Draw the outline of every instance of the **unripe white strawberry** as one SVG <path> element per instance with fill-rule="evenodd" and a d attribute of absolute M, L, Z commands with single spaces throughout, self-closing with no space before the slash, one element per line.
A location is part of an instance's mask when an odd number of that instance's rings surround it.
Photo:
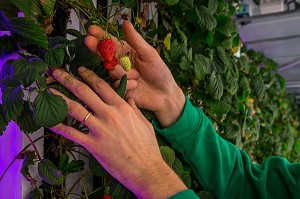
<path fill-rule="evenodd" d="M 123 69 L 127 72 L 131 69 L 131 62 L 129 57 L 127 56 L 125 56 L 121 58 L 120 57 L 119 62 Z"/>

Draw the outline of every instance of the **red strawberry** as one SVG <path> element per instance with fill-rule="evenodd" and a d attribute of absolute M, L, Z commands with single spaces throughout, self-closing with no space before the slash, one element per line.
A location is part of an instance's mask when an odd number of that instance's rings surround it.
<path fill-rule="evenodd" d="M 108 70 L 114 70 L 116 65 L 118 64 L 118 59 L 116 57 L 112 57 L 114 58 L 110 61 L 106 60 L 104 62 L 104 67 Z"/>
<path fill-rule="evenodd" d="M 103 197 L 103 199 L 114 199 L 108 194 L 104 194 Z"/>
<path fill-rule="evenodd" d="M 114 56 L 115 47 L 113 41 L 110 39 L 106 39 L 108 38 L 101 40 L 97 47 L 99 52 L 104 59 L 108 61 L 112 61 Z"/>

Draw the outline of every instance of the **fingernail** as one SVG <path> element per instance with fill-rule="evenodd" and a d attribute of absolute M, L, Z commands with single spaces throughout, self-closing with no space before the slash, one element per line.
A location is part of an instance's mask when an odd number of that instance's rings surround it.
<path fill-rule="evenodd" d="M 52 74 L 54 77 L 58 77 L 62 74 L 62 70 L 58 69 L 57 69 L 53 71 Z"/>
<path fill-rule="evenodd" d="M 82 66 L 78 68 L 78 71 L 81 73 L 87 70 L 87 68 L 86 68 Z"/>

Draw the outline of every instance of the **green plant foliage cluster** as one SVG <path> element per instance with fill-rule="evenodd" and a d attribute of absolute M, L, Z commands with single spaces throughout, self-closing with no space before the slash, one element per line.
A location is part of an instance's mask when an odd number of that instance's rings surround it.
<path fill-rule="evenodd" d="M 240 58 L 234 55 L 241 46 L 241 42 L 233 16 L 238 8 L 226 3 L 222 0 L 212 0 L 204 1 L 186 0 L 177 2 L 174 6 L 170 6 L 164 1 L 159 1 L 159 12 L 165 23 L 159 24 L 157 28 L 148 32 L 148 38 L 157 35 L 162 39 L 171 32 L 171 47 L 169 51 L 166 47 L 166 41 L 164 47 L 158 49 L 173 73 L 177 82 L 189 97 L 195 106 L 200 107 L 211 119 L 218 133 L 223 137 L 249 153 L 253 161 L 261 163 L 270 155 L 278 155 L 286 157 L 291 161 L 299 161 L 299 110 L 292 95 L 286 94 L 285 82 L 277 70 L 277 63 L 261 54 L 243 47 Z"/>
<path fill-rule="evenodd" d="M 124 0 L 112 0 L 122 8 L 132 8 L 136 29 L 142 33 L 147 41 L 154 46 L 170 68 L 177 82 L 195 106 L 200 107 L 210 118 L 217 131 L 221 136 L 247 151 L 253 160 L 260 163 L 269 155 L 281 155 L 292 161 L 299 161 L 300 144 L 298 126 L 298 111 L 293 96 L 286 94 L 284 79 L 277 72 L 277 64 L 260 53 L 242 48 L 240 57 L 233 56 L 242 45 L 233 18 L 237 8 L 220 0 L 157 0 L 157 13 L 151 14 L 159 16 L 161 23 L 156 24 L 154 20 L 145 19 L 146 11 L 140 12 L 138 1 Z M 99 57 L 88 50 L 84 44 L 85 35 L 76 30 L 65 30 L 65 34 L 73 35 L 71 41 L 62 36 L 50 36 L 48 21 L 54 17 L 58 6 L 68 9 L 74 8 L 86 17 L 87 22 L 82 24 L 84 31 L 89 24 L 96 24 L 121 39 L 117 23 L 108 21 L 100 10 L 96 9 L 91 0 L 21 0 L 23 1 L 11 0 L 0 4 L 0 30 L 9 30 L 13 34 L 0 36 L 0 50 L 5 52 L 14 51 L 19 57 L 15 60 L 7 60 L 0 72 L 2 96 L 2 104 L 0 108 L 0 134 L 1 136 L 9 121 L 14 120 L 26 134 L 34 132 L 41 127 L 51 127 L 61 122 L 66 122 L 67 112 L 66 102 L 60 97 L 52 94 L 48 88 L 53 87 L 72 99 L 78 99 L 57 82 L 50 82 L 48 77 L 55 68 L 61 67 L 77 77 L 77 67 L 83 65 L 92 70 L 102 78 L 107 79 L 108 75 L 104 69 Z M 27 198 L 41 198 L 41 189 L 62 198 L 70 196 L 62 187 L 68 174 L 82 171 L 85 166 L 81 160 L 70 160 L 68 155 L 61 153 L 58 165 L 47 159 L 39 159 L 32 150 L 22 153 L 24 161 L 21 173 L 34 186 L 36 182 L 29 173 L 29 167 L 38 161 L 39 174 L 42 180 L 42 186 L 33 188 Z M 158 136 L 162 156 L 166 162 L 178 175 L 188 187 L 193 189 L 203 198 L 213 198 L 212 194 L 200 189 L 195 181 L 190 168 L 163 139 Z M 96 160 L 90 157 L 89 168 L 94 175 L 104 179 L 104 185 L 90 193 L 85 193 L 86 198 L 90 198 L 96 193 L 108 193 L 114 198 L 134 198 L 133 194 L 109 175 Z M 61 149 L 72 152 L 75 144 L 66 144 L 64 139 L 59 139 Z M 117 90 L 118 94 L 124 97 L 127 76 L 123 76 L 121 85 Z M 29 54 L 25 52 L 33 44 L 38 50 L 39 54 Z M 83 131 L 85 130 L 78 121 L 72 121 L 71 125 Z M 22 11 L 26 17 L 16 18 L 16 8 Z M 150 120 L 152 117 L 148 110 L 142 110 Z"/>

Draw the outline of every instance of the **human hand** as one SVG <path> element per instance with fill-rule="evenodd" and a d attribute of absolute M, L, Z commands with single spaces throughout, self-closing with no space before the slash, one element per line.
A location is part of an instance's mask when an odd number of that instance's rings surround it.
<path fill-rule="evenodd" d="M 123 70 L 120 65 L 116 66 L 115 70 L 110 71 L 110 75 L 114 82 L 114 87 L 118 87 L 121 77 L 126 73 L 128 78 L 126 98 L 133 98 L 138 107 L 147 109 L 153 111 L 163 127 L 168 127 L 178 120 L 182 112 L 185 102 L 185 96 L 175 81 L 169 69 L 160 57 L 156 50 L 145 41 L 138 32 L 137 33 L 129 21 L 124 21 L 122 27 L 123 34 L 125 38 L 123 45 L 114 37 L 112 35 L 112 40 L 114 41 L 116 48 L 116 53 L 117 57 L 123 57 L 128 51 L 130 54 L 130 58 L 134 66 L 128 73 Z M 89 31 L 89 35 L 86 37 L 85 42 L 86 46 L 92 51 L 100 56 L 97 50 L 97 45 L 100 39 L 107 33 L 98 26 L 90 26 Z"/>
<path fill-rule="evenodd" d="M 87 116 L 90 113 L 79 103 L 68 98 L 56 90 L 50 89 L 53 93 L 61 96 L 66 100 L 68 107 L 69 115 L 80 121 L 84 121 L 90 132 L 86 135 L 72 127 L 61 124 L 54 126 L 51 130 L 73 141 L 78 143 L 87 149 L 101 164 L 109 173 L 130 190 L 139 198 L 167 198 L 183 190 L 187 189 L 180 179 L 167 165 L 164 161 L 161 156 L 152 125 L 145 119 L 135 104 L 132 98 L 128 98 L 128 103 L 118 96 L 114 90 L 103 80 L 98 77 L 95 73 L 83 67 L 79 67 L 79 74 L 92 88 L 81 82 L 63 70 L 57 69 L 53 71 L 54 78 L 69 90 L 91 109 L 93 110 L 93 115 Z"/>

